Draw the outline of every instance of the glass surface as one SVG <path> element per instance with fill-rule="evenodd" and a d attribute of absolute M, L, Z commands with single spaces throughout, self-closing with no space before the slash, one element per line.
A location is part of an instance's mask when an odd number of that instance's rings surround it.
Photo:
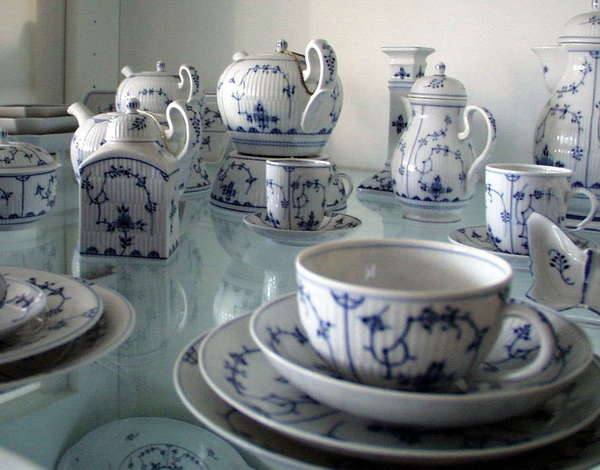
<path fill-rule="evenodd" d="M 172 380 L 173 361 L 185 345 L 207 329 L 247 312 L 295 287 L 293 259 L 302 248 L 277 244 L 250 231 L 241 222 L 243 215 L 210 206 L 208 194 L 182 203 L 181 246 L 168 262 L 98 257 L 81 257 L 77 250 L 78 233 L 75 183 L 69 172 L 63 172 L 59 205 L 59 210 L 34 226 L 16 231 L 0 232 L 0 265 L 15 265 L 80 276 L 116 290 L 128 298 L 137 312 L 137 323 L 131 338 L 115 352 L 66 376 L 53 379 L 34 390 L 0 405 L 0 458 L 3 449 L 25 456 L 45 468 L 52 469 L 62 453 L 87 433 L 104 423 L 132 416 L 163 416 L 197 423 L 178 398 Z M 483 192 L 481 187 L 468 207 L 461 222 L 450 224 L 428 224 L 403 219 L 399 205 L 362 201 L 352 194 L 346 212 L 361 219 L 363 224 L 346 238 L 393 237 L 447 241 L 448 233 L 461 227 L 485 224 Z M 594 342 L 596 351 L 600 351 L 600 322 L 595 314 L 573 309 L 565 314 L 586 322 L 584 326 Z M 522 298 L 531 280 L 528 270 L 515 271 L 512 294 Z M 354 183 L 358 183 L 369 173 L 351 171 Z M 600 242 L 599 234 L 586 232 L 585 236 Z M 257 460 L 251 459 L 252 466 L 263 467 Z"/>

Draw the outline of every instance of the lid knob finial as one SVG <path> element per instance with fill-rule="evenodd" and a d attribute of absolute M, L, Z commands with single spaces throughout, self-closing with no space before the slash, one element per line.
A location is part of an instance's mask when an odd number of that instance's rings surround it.
<path fill-rule="evenodd" d="M 166 67 L 164 61 L 159 60 L 159 61 L 156 62 L 156 71 L 159 72 L 164 72 Z"/>
<path fill-rule="evenodd" d="M 443 62 L 439 62 L 435 67 L 438 76 L 439 75 L 445 75 L 446 66 Z"/>
<path fill-rule="evenodd" d="M 137 113 L 139 108 L 140 108 L 140 102 L 137 98 L 133 97 L 130 97 L 127 101 L 126 103 L 127 113 Z"/>
<path fill-rule="evenodd" d="M 281 39 L 277 41 L 277 45 L 276 50 L 278 52 L 282 52 L 287 50 L 288 46 L 288 44 L 286 40 L 285 39 Z"/>

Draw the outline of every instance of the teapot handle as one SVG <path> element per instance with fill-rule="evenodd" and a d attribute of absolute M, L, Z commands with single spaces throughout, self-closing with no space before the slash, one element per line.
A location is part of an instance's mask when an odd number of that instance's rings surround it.
<path fill-rule="evenodd" d="M 318 131 L 324 127 L 322 124 L 324 115 L 329 114 L 328 110 L 324 109 L 324 104 L 328 99 L 336 84 L 337 72 L 337 61 L 335 52 L 328 42 L 322 39 L 316 39 L 309 42 L 306 48 L 305 54 L 307 65 L 306 69 L 303 73 L 303 77 L 305 85 L 309 85 L 317 81 L 316 87 L 306 106 L 302 115 L 301 126 L 303 131 L 309 133 L 313 133 Z"/>
<path fill-rule="evenodd" d="M 183 88 L 188 84 L 189 88 L 189 92 L 188 96 L 186 100 L 188 102 L 193 99 L 202 99 L 204 92 L 200 76 L 195 67 L 187 64 L 180 65 L 179 74 L 181 80 L 179 84 L 179 88 Z"/>
<path fill-rule="evenodd" d="M 191 141 L 192 131 L 185 106 L 187 106 L 183 100 L 176 100 L 169 104 L 166 110 L 166 116 L 168 124 L 168 128 L 165 133 L 167 150 L 174 155 L 177 161 L 191 155 L 192 151 Z"/>
<path fill-rule="evenodd" d="M 458 134 L 459 140 L 465 140 L 470 135 L 470 128 L 469 117 L 472 112 L 477 111 L 482 115 L 486 123 L 487 129 L 487 139 L 483 150 L 476 158 L 472 164 L 466 176 L 467 190 L 467 194 L 471 195 L 474 191 L 474 186 L 477 181 L 477 175 L 482 166 L 486 164 L 489 158 L 491 149 L 495 143 L 497 135 L 496 124 L 496 120 L 490 111 L 484 107 L 470 105 L 465 108 L 463 116 L 464 120 L 464 130 Z"/>

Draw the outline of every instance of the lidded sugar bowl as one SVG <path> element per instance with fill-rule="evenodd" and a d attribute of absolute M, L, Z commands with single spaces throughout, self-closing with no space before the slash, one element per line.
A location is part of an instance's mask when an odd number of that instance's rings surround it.
<path fill-rule="evenodd" d="M 405 217 L 418 221 L 449 222 L 460 220 L 462 211 L 472 197 L 479 171 L 488 160 L 491 148 L 496 138 L 496 126 L 494 118 L 487 109 L 467 104 L 466 89 L 460 81 L 446 75 L 444 63 L 436 65 L 436 74 L 424 77 L 416 81 L 408 95 L 411 111 L 411 118 L 393 153 L 391 165 L 392 184 L 395 195 L 406 210 Z M 469 140 L 470 128 L 469 115 L 476 111 L 483 115 L 487 128 L 487 138 L 483 151 L 476 156 Z"/>
<path fill-rule="evenodd" d="M 56 198 L 56 189 L 58 181 L 57 169 L 60 166 L 45 149 L 28 143 L 9 141 L 7 133 L 0 128 L 0 228 L 5 229 L 33 222 L 44 216 L 55 206 Z"/>
<path fill-rule="evenodd" d="M 305 56 L 289 51 L 285 40 L 279 40 L 275 53 L 250 55 L 240 51 L 233 56 L 234 62 L 225 69 L 218 81 L 217 90 L 218 105 L 225 126 L 238 152 L 249 155 L 290 157 L 316 155 L 320 154 L 338 120 L 342 105 L 342 87 L 337 72 L 337 59 L 332 47 L 326 40 L 316 39 L 309 42 L 306 48 Z"/>

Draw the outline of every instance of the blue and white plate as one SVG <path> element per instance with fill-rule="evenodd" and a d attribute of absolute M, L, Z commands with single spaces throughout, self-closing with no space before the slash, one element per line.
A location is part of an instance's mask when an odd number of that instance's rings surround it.
<path fill-rule="evenodd" d="M 186 470 L 250 470 L 237 451 L 223 439 L 204 429 L 188 423 L 167 418 L 149 417 L 139 417 L 120 420 L 109 423 L 94 430 L 85 436 L 65 453 L 58 463 L 57 470 Z"/>
<path fill-rule="evenodd" d="M 43 321 L 43 326 L 28 334 L 15 338 L 0 340 L 0 364 L 11 362 L 38 354 L 60 346 L 80 336 L 94 326 L 102 314 L 103 306 L 101 298 L 89 287 L 79 280 L 67 276 L 24 268 L 4 266 L 0 268 L 0 272 L 7 277 L 27 282 L 41 289 L 47 297 L 46 309 L 40 317 Z"/>
<path fill-rule="evenodd" d="M 47 379 L 51 377 L 69 372 L 95 361 L 112 351 L 124 342 L 132 332 L 135 322 L 135 313 L 130 303 L 122 296 L 114 291 L 96 285 L 91 288 L 100 298 L 104 306 L 104 311 L 100 319 L 93 327 L 73 341 L 44 353 L 6 364 L 0 365 L 0 394 L 29 383 Z"/>
<path fill-rule="evenodd" d="M 585 333 L 577 326 L 549 310 L 537 312 L 554 333 L 557 349 L 551 361 L 540 374 L 524 382 L 498 382 L 494 380 L 496 374 L 522 366 L 536 358 L 540 343 L 535 327 L 522 318 L 509 313 L 504 321 L 499 337 L 482 369 L 485 373 L 485 379 L 473 379 L 469 384 L 469 391 L 465 393 L 430 393 L 395 390 L 371 386 L 344 380 L 312 348 L 300 319 L 295 292 L 273 300 L 256 310 L 250 322 L 250 331 L 253 339 L 273 367 L 294 385 L 322 403 L 351 414 L 398 425 L 434 428 L 469 426 L 495 422 L 532 410 L 573 382 L 589 365 L 593 357 L 592 347 Z M 517 315 L 523 304 L 515 303 L 509 308 Z"/>
<path fill-rule="evenodd" d="M 5 278 L 7 283 L 7 293 L 5 303 L 0 309 L 0 337 L 3 337 L 15 331 L 41 312 L 46 307 L 46 296 L 43 291 L 39 288 L 26 282 L 8 278 Z"/>
<path fill-rule="evenodd" d="M 473 226 L 461 228 L 450 233 L 448 236 L 450 242 L 457 245 L 484 250 L 492 253 L 506 260 L 516 269 L 525 270 L 529 268 L 530 262 L 530 257 L 526 255 L 517 255 L 500 251 L 490 240 L 485 225 Z M 595 242 L 585 239 L 571 233 L 569 236 L 580 248 L 597 248 L 598 246 Z"/>
<path fill-rule="evenodd" d="M 253 231 L 276 242 L 289 245 L 300 246 L 305 246 L 337 239 L 347 235 L 352 231 L 359 227 L 362 223 L 360 219 L 346 214 L 336 213 L 325 217 L 319 230 L 307 231 L 309 230 L 295 230 L 281 229 L 273 227 L 271 223 L 266 220 L 263 213 L 248 214 L 243 219 L 244 224 Z"/>
<path fill-rule="evenodd" d="M 219 326 L 205 337 L 198 351 L 198 360 L 200 372 L 209 385 L 220 397 L 245 415 L 274 430 L 299 441 L 333 452 L 380 461 L 412 463 L 460 463 L 518 454 L 545 445 L 573 434 L 593 421 L 600 413 L 600 396 L 597 392 L 597 384 L 600 379 L 600 364 L 596 361 L 571 385 L 556 395 L 535 412 L 494 424 L 448 430 L 422 430 L 406 427 L 396 427 L 353 416 L 322 404 L 294 386 L 271 366 L 251 337 L 249 331 L 249 314 Z"/>

